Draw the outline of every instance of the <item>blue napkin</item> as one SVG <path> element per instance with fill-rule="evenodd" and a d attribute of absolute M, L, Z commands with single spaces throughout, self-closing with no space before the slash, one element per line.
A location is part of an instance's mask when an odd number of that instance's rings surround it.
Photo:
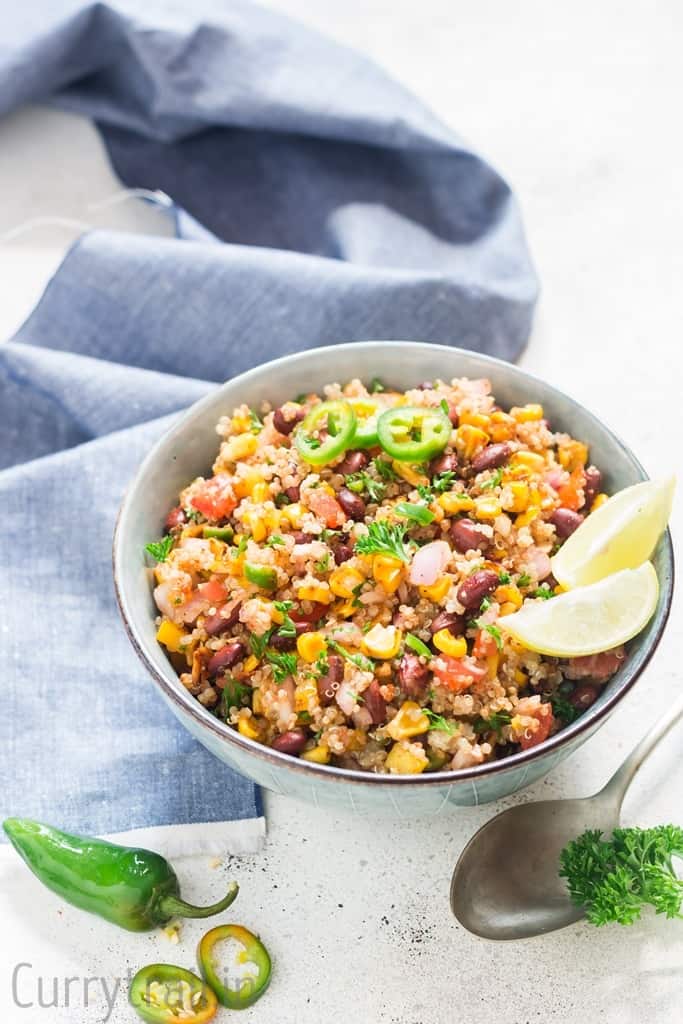
<path fill-rule="evenodd" d="M 27 1 L 4 12 L 0 56 L 0 113 L 24 101 L 46 99 L 96 119 L 118 172 L 126 184 L 162 190 L 172 198 L 179 238 L 168 240 L 106 232 L 88 233 L 73 247 L 18 337 L 0 346 L 0 630 L 3 670 L 0 754 L 2 813 L 28 815 L 94 833 L 177 823 L 257 820 L 262 812 L 255 788 L 211 757 L 170 717 L 129 647 L 115 609 L 110 570 L 111 533 L 123 489 L 144 454 L 180 411 L 227 377 L 271 357 L 321 344 L 368 338 L 415 338 L 455 343 L 512 359 L 527 339 L 537 289 L 515 202 L 503 179 L 415 100 L 368 61 L 287 19 L 244 2 L 199 0 L 182 8 L 155 3 L 84 4 L 71 0 Z"/>

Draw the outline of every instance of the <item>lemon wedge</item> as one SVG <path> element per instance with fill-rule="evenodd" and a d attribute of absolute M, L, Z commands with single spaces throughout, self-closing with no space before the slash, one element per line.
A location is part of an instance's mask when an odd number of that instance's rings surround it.
<path fill-rule="evenodd" d="M 556 580 L 567 589 L 591 584 L 621 570 L 638 567 L 649 559 L 659 538 L 666 527 L 671 511 L 675 482 L 675 477 L 660 481 L 647 481 L 629 487 L 617 493 L 587 517 L 562 546 L 559 551 L 551 560 L 552 572 Z"/>
<path fill-rule="evenodd" d="M 598 582 L 563 593 L 553 598 L 525 604 L 520 611 L 499 619 L 497 625 L 529 650 L 556 657 L 576 657 L 600 653 L 626 642 L 640 632 L 651 618 L 657 606 L 659 586 L 655 568 L 647 561 L 636 569 L 626 569 L 615 573 Z"/>

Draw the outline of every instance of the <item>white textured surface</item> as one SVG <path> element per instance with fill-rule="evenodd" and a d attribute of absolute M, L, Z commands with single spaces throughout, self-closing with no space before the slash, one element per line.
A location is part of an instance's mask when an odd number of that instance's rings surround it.
<path fill-rule="evenodd" d="M 683 424 L 680 291 L 683 206 L 680 178 L 683 144 L 677 125 L 683 73 L 680 57 L 683 7 L 675 2 L 579 2 L 567 7 L 528 0 L 389 2 L 277 0 L 277 5 L 370 52 L 488 155 L 517 188 L 544 288 L 536 328 L 521 365 L 573 393 L 605 418 L 631 445 L 653 475 L 678 468 Z M 275 977 L 269 994 L 240 1020 L 299 1024 L 341 1017 L 374 1024 L 445 1024 L 476 1019 L 504 1024 L 673 1022 L 683 1014 L 683 923 L 648 918 L 639 926 L 596 930 L 582 924 L 545 938 L 501 946 L 472 938 L 451 919 L 447 901 L 450 870 L 465 840 L 503 804 L 464 811 L 439 820 L 376 825 L 267 797 L 269 836 L 266 853 L 225 869 L 243 885 L 233 918 L 261 931 L 275 957 Z M 60 904 L 17 865 L 0 878 L 1 946 L 0 1017 L 9 1024 L 101 1021 L 107 1013 L 101 985 L 89 990 L 100 1002 L 83 1008 L 83 986 L 73 982 L 70 1010 L 13 1009 L 8 976 L 18 960 L 34 964 L 21 975 L 23 999 L 37 998 L 36 977 L 78 975 L 116 976 L 147 961 L 169 959 L 190 967 L 201 923 L 187 926 L 177 948 L 160 936 L 128 936 Z M 85 206 L 117 190 L 92 127 L 55 112 L 28 111 L 0 123 L 0 233 L 28 216 L 57 215 L 93 221 Z M 679 652 L 683 641 L 678 600 L 664 640 L 644 678 L 601 732 L 551 776 L 516 799 L 582 794 L 598 788 L 681 685 Z M 21 321 L 73 232 L 45 229 L 0 252 L 0 338 Z M 652 758 L 626 800 L 628 822 L 682 821 L 681 728 Z M 224 876 L 201 858 L 179 864 L 190 897 L 208 899 Z M 150 231 L 165 229 L 155 212 L 128 206 L 99 214 L 97 223 Z M 111 1021 L 133 1019 L 119 994 Z M 680 499 L 675 509 L 674 530 L 682 523 Z"/>

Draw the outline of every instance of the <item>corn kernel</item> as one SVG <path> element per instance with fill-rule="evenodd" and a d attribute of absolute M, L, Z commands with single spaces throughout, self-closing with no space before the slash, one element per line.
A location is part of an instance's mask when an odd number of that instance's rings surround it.
<path fill-rule="evenodd" d="M 302 519 L 306 511 L 303 505 L 299 502 L 295 502 L 291 504 L 284 506 L 281 511 L 283 516 L 287 519 L 292 526 L 297 527 L 301 524 Z"/>
<path fill-rule="evenodd" d="M 363 638 L 361 645 L 362 649 L 367 656 L 383 659 L 389 659 L 395 657 L 400 648 L 402 639 L 402 631 L 393 625 L 385 626 L 376 623 Z"/>
<path fill-rule="evenodd" d="M 255 484 L 252 491 L 252 500 L 256 503 L 262 503 L 268 500 L 270 496 L 270 489 L 268 484 L 264 481 L 260 481 Z"/>
<path fill-rule="evenodd" d="M 486 414 L 471 411 L 467 410 L 463 410 L 459 415 L 458 420 L 460 425 L 470 425 L 483 430 L 488 430 L 492 418 Z"/>
<path fill-rule="evenodd" d="M 511 499 L 503 503 L 506 510 L 516 513 L 521 513 L 527 509 L 529 502 L 529 485 L 525 481 L 520 480 L 513 481 L 508 485 L 511 496 Z"/>
<path fill-rule="evenodd" d="M 513 417 L 501 410 L 497 410 L 491 414 L 490 423 L 487 429 L 492 441 L 496 443 L 504 442 L 513 438 L 515 434 L 516 423 Z"/>
<path fill-rule="evenodd" d="M 316 681 L 309 678 L 305 681 L 297 684 L 295 688 L 294 706 L 297 713 L 314 710 L 319 704 L 317 686 Z"/>
<path fill-rule="evenodd" d="M 318 585 L 306 585 L 298 588 L 297 593 L 297 597 L 299 600 L 325 604 L 329 604 L 333 601 L 333 596 L 328 586 Z"/>
<path fill-rule="evenodd" d="M 489 680 L 495 679 L 498 671 L 500 656 L 497 650 L 487 656 L 486 660 L 487 664 L 487 672 Z"/>
<path fill-rule="evenodd" d="M 356 614 L 359 610 L 358 606 L 351 600 L 346 601 L 339 601 L 334 606 L 334 612 L 337 617 L 348 618 Z"/>
<path fill-rule="evenodd" d="M 258 740 L 261 736 L 262 730 L 260 726 L 260 722 L 251 716 L 241 714 L 238 721 L 238 730 L 241 735 L 254 740 Z"/>
<path fill-rule="evenodd" d="M 428 766 L 428 759 L 422 748 L 415 744 L 397 743 L 392 747 L 385 761 L 385 766 L 391 774 L 419 774 Z"/>
<path fill-rule="evenodd" d="M 245 660 L 244 664 L 244 668 L 245 672 L 250 673 L 254 671 L 258 666 L 259 660 L 256 656 L 252 654 Z"/>
<path fill-rule="evenodd" d="M 415 487 L 420 485 L 427 486 L 429 483 L 429 479 L 418 471 L 417 468 L 409 464 L 394 460 L 391 465 L 397 475 Z"/>
<path fill-rule="evenodd" d="M 352 598 L 354 595 L 354 589 L 364 582 L 364 576 L 355 568 L 342 565 L 331 573 L 329 580 L 329 586 L 333 593 L 337 596 L 345 598 Z"/>
<path fill-rule="evenodd" d="M 452 583 L 452 576 L 444 575 L 436 582 L 428 586 L 424 585 L 420 585 L 418 589 L 421 596 L 436 603 L 440 602 L 445 598 L 449 591 Z"/>
<path fill-rule="evenodd" d="M 452 634 L 449 629 L 443 629 L 436 632 L 433 637 L 433 642 L 439 651 L 453 657 L 458 658 L 464 657 L 467 653 L 467 643 L 464 637 L 461 636 L 457 637 Z"/>
<path fill-rule="evenodd" d="M 298 653 L 304 661 L 311 663 L 315 662 L 318 658 L 326 649 L 327 645 L 324 636 L 319 632 L 307 632 L 302 634 L 298 637 L 296 645 Z"/>
<path fill-rule="evenodd" d="M 570 473 L 579 467 L 585 466 L 588 458 L 588 447 L 583 443 L 576 440 L 572 440 L 559 446 L 558 451 L 558 458 L 561 466 Z"/>
<path fill-rule="evenodd" d="M 513 471 L 530 471 L 534 473 L 540 473 L 544 471 L 546 467 L 546 462 L 544 457 L 537 453 L 525 450 L 514 452 L 509 461 L 509 468 Z"/>
<path fill-rule="evenodd" d="M 405 701 L 386 729 L 387 733 L 396 741 L 425 733 L 429 730 L 429 718 L 424 713 L 419 705 L 413 701 Z"/>
<path fill-rule="evenodd" d="M 156 639 L 159 643 L 164 645 L 169 651 L 177 653 L 181 650 L 180 643 L 180 639 L 185 635 L 185 631 L 181 627 L 167 619 L 163 619 L 159 627 L 156 635 Z"/>
<path fill-rule="evenodd" d="M 260 510 L 253 509 L 249 509 L 242 514 L 242 522 L 250 531 L 252 537 L 255 542 L 259 543 L 266 539 L 268 532 L 264 516 Z"/>
<path fill-rule="evenodd" d="M 300 756 L 301 759 L 314 763 L 323 764 L 328 764 L 330 760 L 330 754 L 329 749 L 325 744 L 321 744 L 309 750 L 304 751 Z"/>
<path fill-rule="evenodd" d="M 517 586 L 513 584 L 502 585 L 497 588 L 494 593 L 494 599 L 502 606 L 505 604 L 512 604 L 514 610 L 519 609 L 523 602 L 523 597 Z"/>
<path fill-rule="evenodd" d="M 518 528 L 528 526 L 540 513 L 540 508 L 536 506 L 530 506 L 527 510 L 516 517 L 515 522 L 515 526 Z"/>
<path fill-rule="evenodd" d="M 489 434 L 477 427 L 467 424 L 463 424 L 457 428 L 455 440 L 455 446 L 456 450 L 461 457 L 470 460 L 484 448 L 489 441 Z"/>
<path fill-rule="evenodd" d="M 542 419 L 544 414 L 543 407 L 539 404 L 531 403 L 521 407 L 514 407 L 510 409 L 510 415 L 519 423 L 538 421 Z"/>
<path fill-rule="evenodd" d="M 470 511 L 474 506 L 473 500 L 467 495 L 461 492 L 452 491 L 440 494 L 437 500 L 438 504 L 443 508 L 446 513 L 450 515 L 462 512 Z"/>
<path fill-rule="evenodd" d="M 513 602 L 505 602 L 500 605 L 499 610 L 499 617 L 501 617 L 512 614 L 518 610 Z"/>
<path fill-rule="evenodd" d="M 261 696 L 261 692 L 259 687 L 255 687 L 252 692 L 252 709 L 255 714 L 262 714 L 264 709 L 263 706 L 263 702 Z"/>
<path fill-rule="evenodd" d="M 590 511 L 591 513 L 595 511 L 603 505 L 607 501 L 609 496 L 604 493 L 599 493 L 595 498 L 591 506 Z"/>
<path fill-rule="evenodd" d="M 251 426 L 251 420 L 249 416 L 242 414 L 235 414 L 232 418 L 231 423 L 233 430 L 237 433 L 243 433 L 249 430 Z"/>
<path fill-rule="evenodd" d="M 237 462 L 254 454 L 258 447 L 258 441 L 257 437 L 249 433 L 232 436 L 224 443 L 221 449 L 220 456 L 222 462 Z"/>
<path fill-rule="evenodd" d="M 404 564 L 401 560 L 390 555 L 374 555 L 372 565 L 372 570 L 375 580 L 380 583 L 389 594 L 394 593 L 398 588 L 403 577 L 404 569 Z"/>
<path fill-rule="evenodd" d="M 527 684 L 528 680 L 528 676 L 523 670 L 519 669 L 515 669 L 514 674 L 514 680 L 518 688 L 522 688 Z"/>
<path fill-rule="evenodd" d="M 251 495 L 254 487 L 258 482 L 262 481 L 262 475 L 259 469 L 253 468 L 243 469 L 240 476 L 234 478 L 233 487 L 236 496 L 240 499 Z"/>
<path fill-rule="evenodd" d="M 486 496 L 475 498 L 473 511 L 476 518 L 482 520 L 492 520 L 501 514 L 502 508 L 500 501 L 496 498 Z"/>

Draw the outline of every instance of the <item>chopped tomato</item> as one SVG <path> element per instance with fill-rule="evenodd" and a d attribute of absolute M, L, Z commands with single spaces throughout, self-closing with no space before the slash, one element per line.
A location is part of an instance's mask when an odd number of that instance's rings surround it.
<path fill-rule="evenodd" d="M 591 678 L 599 682 L 605 682 L 620 668 L 626 656 L 625 648 L 620 646 L 611 650 L 592 655 L 576 657 L 568 660 L 565 672 L 566 677 L 570 679 Z"/>
<path fill-rule="evenodd" d="M 431 668 L 437 680 L 447 687 L 451 692 L 458 693 L 468 689 L 473 683 L 486 677 L 487 670 L 477 665 L 472 658 L 466 656 L 462 658 L 456 658 L 449 655 L 442 654 L 431 662 Z"/>
<path fill-rule="evenodd" d="M 199 585 L 198 589 L 202 596 L 208 600 L 213 604 L 218 604 L 226 601 L 228 596 L 227 591 L 223 583 L 214 579 Z"/>
<path fill-rule="evenodd" d="M 488 656 L 493 655 L 497 652 L 497 647 L 495 639 L 487 630 L 482 629 L 478 631 L 473 647 L 472 653 L 475 658 L 485 660 Z"/>
<path fill-rule="evenodd" d="M 227 473 L 220 473 L 215 476 L 203 482 L 191 500 L 191 505 L 209 519 L 216 520 L 227 518 L 235 508 L 238 503 L 231 485 L 231 475 Z"/>
<path fill-rule="evenodd" d="M 328 609 L 327 605 L 320 603 L 314 602 L 310 611 L 306 612 L 300 608 L 295 608 L 290 611 L 290 617 L 296 622 L 301 622 L 316 623 L 327 613 Z"/>
<path fill-rule="evenodd" d="M 533 710 L 532 717 L 536 718 L 539 724 L 537 729 L 527 737 L 524 733 L 519 741 L 522 749 L 525 750 L 532 748 L 547 739 L 555 723 L 551 705 L 548 703 L 541 703 Z"/>
<path fill-rule="evenodd" d="M 340 504 L 333 496 L 323 489 L 319 488 L 313 488 L 308 491 L 306 497 L 306 502 L 315 515 L 324 521 L 328 528 L 335 528 L 343 525 L 346 521 L 346 516 Z"/>
<path fill-rule="evenodd" d="M 567 483 L 558 489 L 558 496 L 561 506 L 570 510 L 577 511 L 582 507 L 584 500 L 584 490 L 586 478 L 582 467 L 578 466 L 571 474 Z"/>

